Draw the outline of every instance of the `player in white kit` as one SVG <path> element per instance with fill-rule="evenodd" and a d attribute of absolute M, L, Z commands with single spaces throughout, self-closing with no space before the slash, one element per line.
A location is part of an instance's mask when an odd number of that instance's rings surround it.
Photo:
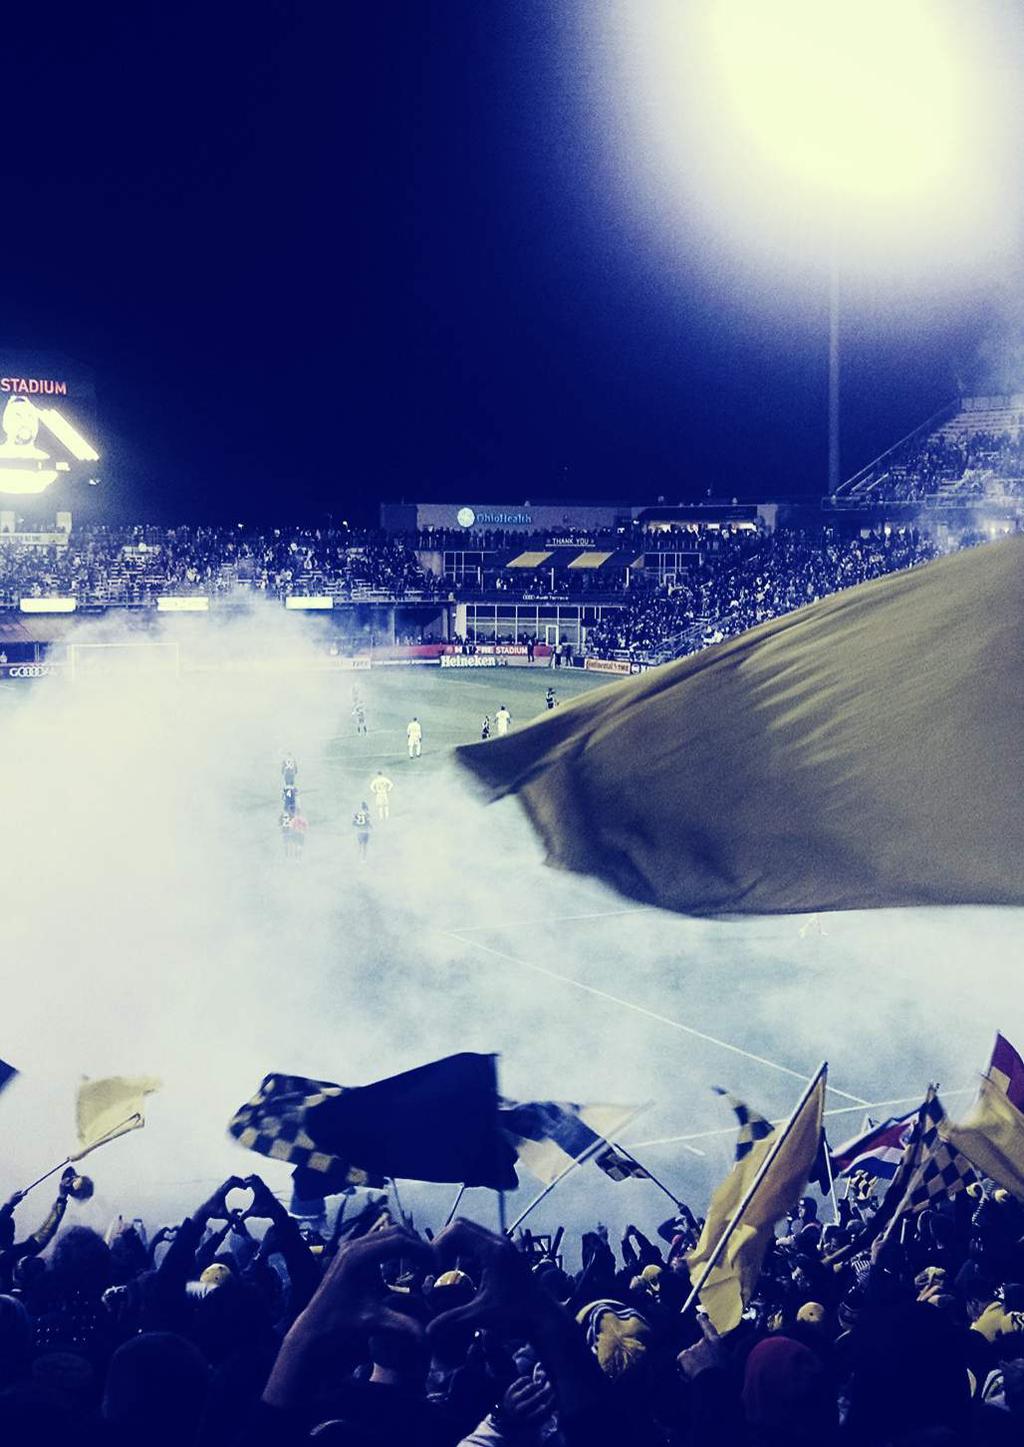
<path fill-rule="evenodd" d="M 415 716 L 407 726 L 407 736 L 408 750 L 410 759 L 421 755 L 422 749 L 422 727 Z"/>
<path fill-rule="evenodd" d="M 371 791 L 375 800 L 378 819 L 385 820 L 389 817 L 390 809 L 390 794 L 393 788 L 393 782 L 379 769 L 371 781 Z"/>
<path fill-rule="evenodd" d="M 496 733 L 499 737 L 504 736 L 508 732 L 512 719 L 511 715 L 503 703 L 495 714 Z"/>

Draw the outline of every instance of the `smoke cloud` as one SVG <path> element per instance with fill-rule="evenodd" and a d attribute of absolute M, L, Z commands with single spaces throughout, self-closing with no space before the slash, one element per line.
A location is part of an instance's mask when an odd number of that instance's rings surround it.
<path fill-rule="evenodd" d="M 178 675 L 131 671 L 93 674 L 84 654 L 75 683 L 53 678 L 0 692 L 7 825 L 2 840 L 4 1000 L 0 1053 L 23 1072 L 0 1100 L 5 1146 L 0 1189 L 9 1195 L 73 1150 L 73 1095 L 80 1076 L 157 1074 L 165 1085 L 149 1102 L 148 1126 L 86 1159 L 97 1193 L 73 1218 L 103 1227 L 116 1212 L 144 1217 L 151 1229 L 185 1214 L 228 1174 L 258 1172 L 284 1192 L 288 1170 L 243 1151 L 225 1135 L 226 1121 L 268 1071 L 279 1069 L 357 1085 L 460 1049 L 501 1052 L 502 1089 L 509 1097 L 653 1103 L 623 1135 L 626 1141 L 700 1136 L 639 1151 L 643 1160 L 699 1211 L 732 1157 L 731 1116 L 709 1087 L 724 1084 L 769 1116 L 783 1117 L 822 1057 L 831 1061 L 833 1142 L 858 1130 L 866 1103 L 920 1095 L 930 1079 L 968 1093 L 997 1027 L 1024 1041 L 1024 1007 L 1015 988 L 1020 935 L 1018 910 L 903 911 L 829 917 L 818 927 L 793 918 L 711 923 L 640 909 L 590 881 L 545 869 L 537 843 L 514 801 L 486 808 L 462 782 L 447 747 L 471 737 L 495 690 L 488 680 L 409 668 L 352 675 L 325 666 L 325 632 L 268 604 L 197 619 L 168 619 L 160 635 L 204 667 Z M 651 1224 L 669 1213 L 669 1202 L 647 1181 L 614 1185 L 589 1166 L 565 1182 L 530 1220 L 534 1227 Z M 295 753 L 310 838 L 302 861 L 285 860 L 277 830 L 281 757 Z M 368 863 L 359 865 L 350 819 L 378 765 L 395 780 L 391 821 L 373 832 Z M 455 1192 L 411 1183 L 401 1189 L 420 1222 L 439 1225 Z M 546 677 L 527 686 L 510 672 L 501 680 L 517 720 L 540 705 Z M 82 623 L 77 642 L 121 642 L 137 636 L 109 623 Z M 425 723 L 425 757 L 408 762 L 403 728 L 413 712 Z M 370 737 L 357 740 L 350 715 L 353 678 L 366 698 Z M 497 1207 L 485 1192 L 468 1193 L 466 1212 L 495 1225 Z M 45 1186 L 18 1213 L 24 1229 L 45 1213 Z M 440 720 L 456 698 L 466 729 L 446 734 Z M 524 1176 L 510 1218 L 541 1188 Z"/>

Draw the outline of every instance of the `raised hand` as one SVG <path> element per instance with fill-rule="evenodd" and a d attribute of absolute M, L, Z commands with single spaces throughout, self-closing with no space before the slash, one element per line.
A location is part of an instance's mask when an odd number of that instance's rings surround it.
<path fill-rule="evenodd" d="M 555 1411 L 557 1404 L 555 1393 L 542 1368 L 538 1364 L 532 1376 L 522 1376 L 513 1381 L 501 1398 L 500 1413 L 515 1430 L 529 1427 L 537 1428 Z"/>
<path fill-rule="evenodd" d="M 469 1325 L 475 1328 L 494 1326 L 527 1328 L 550 1309 L 551 1299 L 539 1286 L 523 1254 L 504 1236 L 497 1236 L 468 1220 L 458 1219 L 435 1239 L 434 1248 L 443 1264 L 453 1266 L 459 1262 L 469 1263 L 468 1270 L 478 1285 L 471 1302 L 443 1313 L 429 1324 L 428 1335 L 442 1338 L 456 1328 Z"/>
<path fill-rule="evenodd" d="M 201 1206 L 195 1215 L 203 1222 L 214 1220 L 228 1221 L 229 1214 L 225 1203 L 225 1196 L 233 1189 L 240 1188 L 244 1189 L 246 1184 L 244 1180 L 237 1176 L 231 1176 L 219 1186 Z"/>
<path fill-rule="evenodd" d="M 418 1322 L 387 1305 L 388 1288 L 382 1274 L 384 1264 L 404 1258 L 430 1265 L 433 1261 L 432 1249 L 410 1233 L 399 1228 L 391 1228 L 363 1236 L 342 1248 L 332 1260 L 316 1293 L 299 1318 L 303 1334 L 319 1337 L 353 1333 L 363 1334 L 385 1332 L 421 1335 L 422 1329 Z"/>

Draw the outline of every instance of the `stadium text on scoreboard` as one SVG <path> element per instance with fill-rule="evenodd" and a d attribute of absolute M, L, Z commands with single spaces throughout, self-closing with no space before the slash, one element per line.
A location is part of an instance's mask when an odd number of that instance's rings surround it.
<path fill-rule="evenodd" d="M 68 383 L 62 380 L 0 376 L 0 393 L 11 393 L 29 395 L 49 395 L 66 396 L 68 392 Z"/>

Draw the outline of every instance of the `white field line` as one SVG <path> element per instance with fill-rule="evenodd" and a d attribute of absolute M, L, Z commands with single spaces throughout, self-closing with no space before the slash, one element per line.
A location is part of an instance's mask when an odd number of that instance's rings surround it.
<path fill-rule="evenodd" d="M 682 1023 L 658 1012 L 537 964 L 517 957 L 479 942 L 464 939 L 462 930 L 449 930 L 441 933 L 480 951 L 575 988 L 622 1008 L 628 1009 L 683 1033 L 799 1080 L 806 1085 L 808 1075 Z M 830 1084 L 829 1088 L 834 1094 L 852 1102 L 855 1106 L 862 1107 L 868 1105 L 865 1100 Z"/>

